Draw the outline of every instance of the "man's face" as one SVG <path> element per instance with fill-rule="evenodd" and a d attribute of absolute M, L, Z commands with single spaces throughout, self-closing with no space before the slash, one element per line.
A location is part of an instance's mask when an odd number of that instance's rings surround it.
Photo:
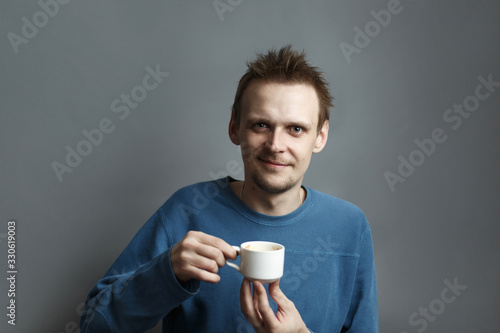
<path fill-rule="evenodd" d="M 319 108 L 318 98 L 313 87 L 305 84 L 286 84 L 258 81 L 254 81 L 247 88 L 242 99 L 242 107 L 239 128 L 232 118 L 230 122 L 229 132 L 232 142 L 242 146 L 242 155 L 245 168 L 245 181 L 251 181 L 261 189 L 270 193 L 282 193 L 302 184 L 303 177 L 309 165 L 312 154 L 321 151 L 326 143 L 328 132 L 328 121 L 324 124 L 321 130 L 317 131 Z"/>

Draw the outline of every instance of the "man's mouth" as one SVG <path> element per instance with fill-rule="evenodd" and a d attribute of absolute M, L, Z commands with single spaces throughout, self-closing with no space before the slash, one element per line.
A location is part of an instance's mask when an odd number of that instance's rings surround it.
<path fill-rule="evenodd" d="M 258 159 L 265 164 L 267 166 L 274 168 L 283 168 L 289 166 L 289 164 L 281 162 L 268 159 L 260 158 Z"/>

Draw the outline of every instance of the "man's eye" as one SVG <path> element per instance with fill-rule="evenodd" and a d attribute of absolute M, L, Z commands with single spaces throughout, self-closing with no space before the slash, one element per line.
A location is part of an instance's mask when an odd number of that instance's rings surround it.
<path fill-rule="evenodd" d="M 255 126 L 253 127 L 258 128 L 265 128 L 268 126 L 264 123 L 257 123 L 253 125 Z"/>
<path fill-rule="evenodd" d="M 303 131 L 302 127 L 298 126 L 292 126 L 291 128 L 291 132 L 293 132 L 295 134 L 299 134 Z"/>

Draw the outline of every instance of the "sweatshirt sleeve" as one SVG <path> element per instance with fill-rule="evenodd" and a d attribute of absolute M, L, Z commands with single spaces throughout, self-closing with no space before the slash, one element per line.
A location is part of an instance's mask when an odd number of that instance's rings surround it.
<path fill-rule="evenodd" d="M 151 328 L 176 307 L 184 301 L 197 293 L 200 285 L 199 281 L 192 281 L 185 285 L 181 285 L 175 277 L 170 260 L 170 251 L 174 244 L 170 244 L 166 230 L 162 222 L 160 213 L 156 212 L 146 223 L 111 267 L 105 275 L 89 293 L 80 323 L 80 331 L 84 333 L 99 332 L 119 332 L 123 333 L 144 331 Z"/>
<path fill-rule="evenodd" d="M 378 303 L 378 298 L 376 282 L 376 276 L 374 260 L 372 236 L 367 221 L 366 223 L 367 226 L 360 239 L 360 255 L 352 295 L 351 302 L 348 313 L 342 332 L 349 333 L 379 333 Z"/>

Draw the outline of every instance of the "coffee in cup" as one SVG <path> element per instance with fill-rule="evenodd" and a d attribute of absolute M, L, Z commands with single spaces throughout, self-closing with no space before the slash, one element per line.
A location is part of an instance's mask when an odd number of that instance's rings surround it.
<path fill-rule="evenodd" d="M 227 265 L 236 269 L 246 278 L 251 281 L 259 281 L 263 283 L 269 283 L 277 280 L 283 276 L 284 258 L 285 247 L 282 245 L 277 243 L 261 241 L 251 241 L 243 243 L 239 246 L 232 246 L 240 256 L 240 266 L 230 261 L 226 261 Z"/>

